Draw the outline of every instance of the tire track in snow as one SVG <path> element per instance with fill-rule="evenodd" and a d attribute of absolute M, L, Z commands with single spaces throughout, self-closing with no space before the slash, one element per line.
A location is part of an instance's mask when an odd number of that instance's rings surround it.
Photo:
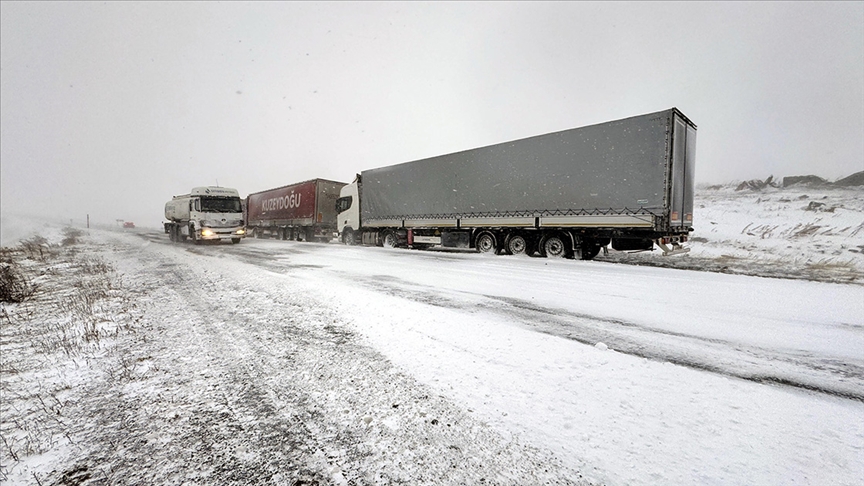
<path fill-rule="evenodd" d="M 618 352 L 656 361 L 667 362 L 695 369 L 763 384 L 783 386 L 864 402 L 864 363 L 850 363 L 805 355 L 785 354 L 775 350 L 648 327 L 637 323 L 576 313 L 560 309 L 542 307 L 525 300 L 474 293 L 459 293 L 441 290 L 398 279 L 392 276 L 372 276 L 357 279 L 367 287 L 392 295 L 429 305 L 467 311 L 479 310 L 499 314 L 524 326 L 545 333 L 591 345 L 602 342 Z M 476 297 L 483 299 L 477 303 Z"/>
<path fill-rule="evenodd" d="M 484 310 L 500 314 L 538 331 L 592 345 L 602 341 L 616 351 L 651 360 L 671 363 L 699 370 L 764 384 L 788 387 L 864 402 L 864 361 L 852 362 L 775 350 L 648 327 L 637 323 L 538 306 L 528 301 L 479 293 L 457 293 L 407 281 L 388 275 L 351 275 L 353 280 L 378 291 L 434 306 L 466 310 Z M 290 263 L 290 255 L 310 251 L 296 245 L 279 248 L 278 255 L 268 248 L 250 247 L 240 248 L 224 246 L 225 251 L 248 263 L 276 272 L 289 272 L 300 266 Z M 391 256 L 409 256 L 435 259 L 440 257 L 459 258 L 455 255 L 421 252 L 394 252 Z M 861 328 L 851 327 L 855 332 Z"/>

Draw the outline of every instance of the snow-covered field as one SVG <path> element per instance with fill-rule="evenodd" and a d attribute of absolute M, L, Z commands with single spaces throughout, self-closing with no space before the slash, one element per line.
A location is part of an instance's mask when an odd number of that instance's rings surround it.
<path fill-rule="evenodd" d="M 836 282 L 864 282 L 864 188 L 826 188 L 795 186 L 783 189 L 769 187 L 760 191 L 735 191 L 736 183 L 723 186 L 699 187 L 695 199 L 694 220 L 695 230 L 692 234 L 691 252 L 680 257 L 658 258 L 657 253 L 613 254 L 610 259 L 635 264 L 644 264 L 739 274 Z"/>
<path fill-rule="evenodd" d="M 33 225 L 3 216 L 2 244 L 31 243 L 2 253 L 39 289 L 29 301 L 2 305 L 2 431 L 0 479 L 4 484 L 675 484 L 860 484 L 864 464 L 864 190 L 770 189 L 759 193 L 700 188 L 691 253 L 672 257 L 612 252 L 591 262 L 453 252 L 394 250 L 250 239 L 238 245 L 202 246 L 171 244 L 160 231 L 84 230 L 77 243 L 58 224 Z M 33 246 L 37 232 L 49 241 Z"/>

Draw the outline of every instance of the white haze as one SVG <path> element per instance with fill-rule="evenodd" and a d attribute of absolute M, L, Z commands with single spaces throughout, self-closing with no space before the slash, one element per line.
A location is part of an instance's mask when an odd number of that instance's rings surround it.
<path fill-rule="evenodd" d="M 149 227 L 160 224 L 164 201 L 197 185 L 221 184 L 248 193 L 316 177 L 348 182 L 361 170 L 677 107 L 698 124 L 697 182 L 712 182 L 813 173 L 833 180 L 864 168 L 864 2 L 666 3 L 519 2 L 437 3 L 401 2 L 152 3 L 134 2 L 2 2 L 2 161 L 2 213 L 34 214 L 107 223 L 123 218 Z"/>

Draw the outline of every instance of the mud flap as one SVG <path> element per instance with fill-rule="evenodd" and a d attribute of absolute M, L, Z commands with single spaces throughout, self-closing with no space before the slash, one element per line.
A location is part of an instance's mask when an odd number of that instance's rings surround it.
<path fill-rule="evenodd" d="M 690 251 L 690 247 L 683 247 L 677 243 L 671 243 L 671 249 L 667 244 L 663 243 L 661 239 L 658 239 L 654 241 L 662 251 L 662 256 L 669 256 L 686 253 Z"/>

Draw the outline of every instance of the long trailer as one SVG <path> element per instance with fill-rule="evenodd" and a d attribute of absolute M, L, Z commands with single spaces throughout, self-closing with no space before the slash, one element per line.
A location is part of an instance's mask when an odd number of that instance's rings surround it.
<path fill-rule="evenodd" d="M 322 179 L 315 179 L 250 194 L 247 198 L 245 206 L 247 231 L 256 237 L 273 237 L 284 240 L 311 241 L 331 241 L 336 235 L 336 221 L 335 202 L 344 183 Z"/>
<path fill-rule="evenodd" d="M 423 248 L 434 245 L 508 254 L 537 253 L 543 256 L 591 259 L 610 244 L 615 250 L 651 250 L 656 243 L 666 255 L 688 251 L 682 247 L 692 229 L 696 125 L 676 108 L 658 112 L 365 171 L 343 189 L 337 202 L 338 228 L 343 243 Z"/>

